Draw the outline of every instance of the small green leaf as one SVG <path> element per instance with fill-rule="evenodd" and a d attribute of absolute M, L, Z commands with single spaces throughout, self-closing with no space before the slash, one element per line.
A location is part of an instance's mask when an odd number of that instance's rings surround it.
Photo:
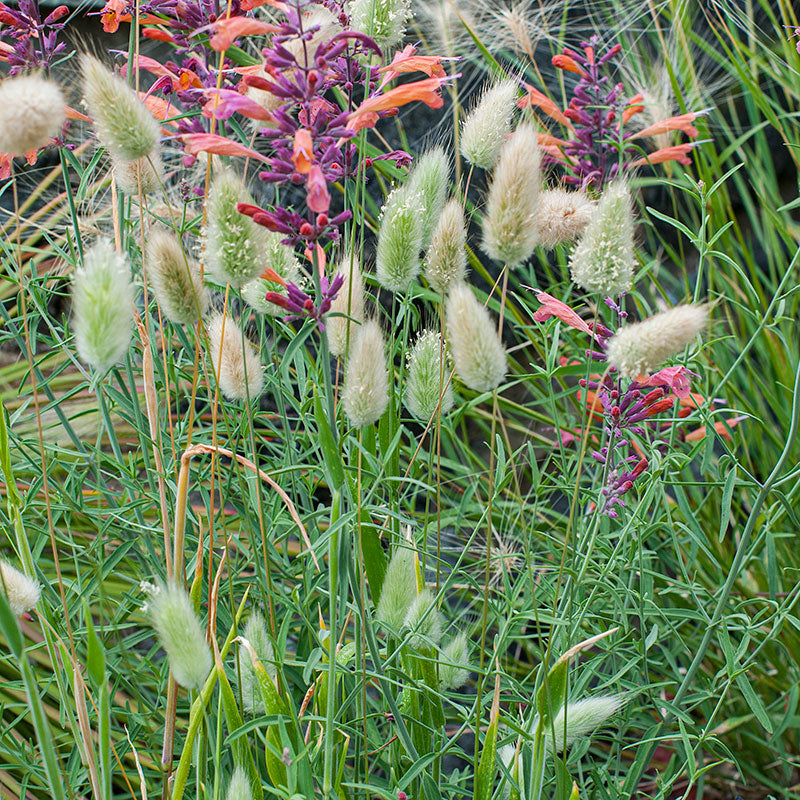
<path fill-rule="evenodd" d="M 339 489 L 345 481 L 345 475 L 341 457 L 321 402 L 319 396 L 315 394 L 314 399 L 314 409 L 319 441 L 332 489 Z"/>
<path fill-rule="evenodd" d="M 0 585 L 0 630 L 8 643 L 10 649 L 12 653 L 17 659 L 21 658 L 23 650 L 23 641 L 20 629 L 15 616 L 12 611 L 4 590 Z"/>
<path fill-rule="evenodd" d="M 103 645 L 95 630 L 90 611 L 87 606 L 85 610 L 87 629 L 87 670 L 90 681 L 95 688 L 102 686 L 106 683 L 106 665 Z"/>

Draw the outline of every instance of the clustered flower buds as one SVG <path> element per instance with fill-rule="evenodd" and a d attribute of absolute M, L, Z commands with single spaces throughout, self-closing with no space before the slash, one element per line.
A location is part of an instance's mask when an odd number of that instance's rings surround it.
<path fill-rule="evenodd" d="M 64 100 L 60 89 L 54 82 L 37 75 L 20 75 L 15 77 L 7 78 L 0 85 L 0 152 L 16 155 L 23 155 L 31 151 L 35 151 L 49 143 L 51 139 L 59 134 L 64 120 Z"/>
<path fill-rule="evenodd" d="M 483 249 L 494 260 L 510 266 L 522 264 L 529 258 L 537 244 L 537 214 L 540 183 L 540 163 L 541 159 L 536 133 L 530 124 L 522 124 L 502 146 L 499 161 L 493 173 L 483 225 Z"/>
<path fill-rule="evenodd" d="M 402 292 L 407 290 L 409 285 L 418 275 L 420 268 L 420 252 L 422 248 L 422 225 L 420 215 L 420 201 L 418 195 L 410 191 L 408 186 L 404 185 L 393 190 L 383 208 L 376 253 L 376 277 L 382 286 L 392 292 Z"/>
<path fill-rule="evenodd" d="M 424 331 L 417 339 L 408 357 L 408 373 L 404 399 L 405 406 L 413 416 L 426 423 L 437 413 L 437 407 L 442 415 L 447 414 L 453 406 L 454 398 L 450 381 L 448 356 L 439 333 L 435 331 Z"/>
<path fill-rule="evenodd" d="M 388 375 L 384 341 L 378 322 L 374 320 L 368 320 L 359 327 L 350 346 L 341 398 L 345 413 L 353 426 L 360 427 L 376 422 L 387 408 L 388 402 Z"/>
<path fill-rule="evenodd" d="M 123 358 L 129 347 L 132 333 L 134 292 L 127 259 L 115 251 L 110 241 L 106 239 L 100 239 L 84 253 L 82 265 L 75 270 L 72 289 L 73 309 L 72 321 L 78 353 L 82 360 L 99 372 L 103 372 Z"/>
<path fill-rule="evenodd" d="M 258 352 L 252 343 L 244 337 L 242 330 L 232 318 L 216 313 L 207 323 L 208 343 L 209 353 L 220 390 L 228 400 L 247 402 L 252 400 L 262 393 L 264 383 L 263 371 L 259 358 Z"/>
<path fill-rule="evenodd" d="M 177 324 L 191 325 L 199 321 L 207 310 L 210 300 L 208 292 L 200 277 L 197 265 L 187 257 L 176 234 L 163 230 L 153 230 L 147 239 L 147 255 L 148 275 L 162 311 L 169 320 Z"/>
<path fill-rule="evenodd" d="M 470 164 L 485 169 L 492 169 L 497 162 L 501 149 L 511 130 L 511 123 L 518 88 L 514 81 L 506 80 L 486 89 L 481 98 L 463 122 L 460 137 L 460 152 Z"/>
<path fill-rule="evenodd" d="M 571 254 L 570 263 L 572 279 L 576 284 L 587 291 L 605 296 L 616 296 L 632 289 L 635 270 L 634 222 L 630 192 L 627 184 L 621 180 L 606 188 L 583 234 Z"/>
<path fill-rule="evenodd" d="M 445 294 L 450 286 L 465 281 L 467 270 L 466 240 L 467 234 L 462 206 L 457 199 L 450 199 L 441 211 L 425 260 L 425 277 L 432 288 L 441 294 Z"/>
<path fill-rule="evenodd" d="M 0 592 L 4 591 L 12 611 L 17 617 L 30 610 L 39 602 L 41 591 L 39 584 L 31 578 L 5 561 L 0 561 Z"/>
<path fill-rule="evenodd" d="M 691 304 L 679 306 L 655 315 L 641 322 L 625 325 L 609 340 L 606 354 L 609 362 L 623 376 L 633 378 L 651 373 L 667 359 L 679 353 L 697 337 L 707 325 L 709 312 L 708 305 Z"/>
<path fill-rule="evenodd" d="M 166 652 L 170 667 L 177 683 L 187 688 L 199 689 L 204 683 L 212 667 L 212 656 L 200 622 L 192 606 L 191 600 L 185 590 L 176 584 L 170 582 L 153 592 L 148 603 L 148 608 L 152 623 L 158 635 L 159 641 Z"/>
<path fill-rule="evenodd" d="M 458 377 L 471 389 L 481 392 L 494 390 L 502 381 L 507 371 L 507 360 L 505 350 L 489 313 L 477 300 L 467 284 L 459 284 L 450 290 L 446 303 L 446 318 L 447 340 Z"/>
<path fill-rule="evenodd" d="M 159 128 L 158 123 L 133 89 L 128 86 L 124 80 L 109 70 L 97 59 L 84 53 L 81 57 L 81 64 L 84 80 L 84 97 L 101 144 L 105 147 L 114 159 L 135 161 L 149 155 L 155 148 L 159 138 Z"/>

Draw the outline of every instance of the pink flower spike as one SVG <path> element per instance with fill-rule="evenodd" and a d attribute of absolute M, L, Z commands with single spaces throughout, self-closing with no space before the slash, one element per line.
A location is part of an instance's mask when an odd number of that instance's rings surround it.
<path fill-rule="evenodd" d="M 686 165 L 691 164 L 691 160 L 688 155 L 694 148 L 710 140 L 702 140 L 673 146 L 660 149 L 634 161 L 630 166 L 635 167 L 650 165 L 671 161 L 677 161 L 682 164 Z"/>
<path fill-rule="evenodd" d="M 200 152 L 205 152 L 220 155 L 245 157 L 267 162 L 267 158 L 261 154 L 239 143 L 215 134 L 203 133 L 184 134 L 180 137 L 184 145 L 185 152 L 189 155 L 195 156 Z"/>
<path fill-rule="evenodd" d="M 205 90 L 205 94 L 212 96 L 203 107 L 203 116 L 220 120 L 228 119 L 232 114 L 238 113 L 247 118 L 263 121 L 270 121 L 274 118 L 265 108 L 248 97 L 234 90 L 210 88 Z"/>
<path fill-rule="evenodd" d="M 684 399 L 690 396 L 690 376 L 694 374 L 682 366 L 665 367 L 647 378 L 639 382 L 644 386 L 668 386 L 671 390 L 678 398 Z"/>
<path fill-rule="evenodd" d="M 307 181 L 307 204 L 309 209 L 319 214 L 327 212 L 330 206 L 331 197 L 327 186 L 327 182 L 320 166 L 315 164 L 310 168 Z"/>
<path fill-rule="evenodd" d="M 536 298 L 543 305 L 533 315 L 533 320 L 541 322 L 545 321 L 553 315 L 569 326 L 579 330 L 592 336 L 594 335 L 589 326 L 577 313 L 564 303 L 545 292 L 540 291 L 536 293 Z"/>

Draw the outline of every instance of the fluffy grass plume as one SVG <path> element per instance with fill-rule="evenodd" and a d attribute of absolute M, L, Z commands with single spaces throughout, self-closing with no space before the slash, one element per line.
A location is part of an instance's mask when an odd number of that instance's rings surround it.
<path fill-rule="evenodd" d="M 221 283 L 228 283 L 237 288 L 259 277 L 265 266 L 265 254 L 268 248 L 267 231 L 237 210 L 238 202 L 253 203 L 253 198 L 245 188 L 241 180 L 231 169 L 221 169 L 214 177 L 207 197 L 207 221 L 205 230 L 206 252 L 206 263 L 211 275 Z"/>
<path fill-rule="evenodd" d="M 21 155 L 39 149 L 60 133 L 64 118 L 64 99 L 60 88 L 52 81 L 37 75 L 19 75 L 14 77 L 6 78 L 0 85 L 0 152 L 16 155 Z"/>
<path fill-rule="evenodd" d="M 82 265 L 76 268 L 73 276 L 72 295 L 72 322 L 78 354 L 84 362 L 99 372 L 103 372 L 123 358 L 129 347 L 132 335 L 134 291 L 127 259 L 116 252 L 108 239 L 99 239 L 91 248 L 85 251 Z"/>
<path fill-rule="evenodd" d="M 579 286 L 587 291 L 605 296 L 615 296 L 628 291 L 632 288 L 635 271 L 634 221 L 630 191 L 626 183 L 619 181 L 607 187 L 603 193 L 588 225 L 571 254 L 570 263 L 572 280 Z"/>
<path fill-rule="evenodd" d="M 203 684 L 212 667 L 212 656 L 200 621 L 194 611 L 190 598 L 184 589 L 172 582 L 161 586 L 152 594 L 148 604 L 148 609 L 152 624 L 167 655 L 170 667 L 177 682 L 187 688 L 199 689 Z"/>
<path fill-rule="evenodd" d="M 362 32 L 373 38 L 384 50 L 391 49 L 401 42 L 405 33 L 406 23 L 410 13 L 410 0 L 354 0 L 350 7 L 351 21 L 350 26 L 353 30 Z"/>
<path fill-rule="evenodd" d="M 237 765 L 232 774 L 224 800 L 252 800 L 252 793 L 249 779 L 246 772 L 242 766 Z"/>
<path fill-rule="evenodd" d="M 487 88 L 462 124 L 460 139 L 460 152 L 471 165 L 485 169 L 492 169 L 497 162 L 503 145 L 511 130 L 511 123 L 518 91 L 516 81 L 506 80 Z"/>
<path fill-rule="evenodd" d="M 117 185 L 122 192 L 131 196 L 137 196 L 140 190 L 143 195 L 155 194 L 160 191 L 163 184 L 163 163 L 160 148 L 157 144 L 149 155 L 135 160 L 129 160 L 118 158 L 112 158 L 112 167 Z"/>
<path fill-rule="evenodd" d="M 210 302 L 209 293 L 200 277 L 197 265 L 185 256 L 179 240 L 174 233 L 157 229 L 151 231 L 147 241 L 147 251 L 148 275 L 160 306 L 166 317 L 175 324 L 195 324 L 205 313 Z"/>
<path fill-rule="evenodd" d="M 268 634 L 264 618 L 260 612 L 253 612 L 250 616 L 242 633 L 243 638 L 249 642 L 261 664 L 270 675 L 274 675 L 275 669 L 273 662 L 273 649 Z M 263 709 L 263 703 L 258 681 L 249 652 L 241 646 L 238 652 L 238 675 L 241 679 L 241 697 L 242 707 L 250 713 L 254 714 L 258 713 L 258 708 Z"/>
<path fill-rule="evenodd" d="M 5 561 L 0 561 L 0 591 L 4 590 L 11 609 L 15 615 L 19 616 L 33 608 L 39 601 L 41 594 L 39 583 Z"/>
<path fill-rule="evenodd" d="M 617 369 L 621 375 L 632 378 L 655 371 L 664 361 L 679 353 L 701 333 L 708 322 L 709 305 L 688 304 L 679 306 L 657 314 L 641 322 L 625 325 L 608 341 L 607 354 L 609 364 Z"/>
<path fill-rule="evenodd" d="M 446 201 L 449 184 L 449 175 L 450 167 L 449 160 L 443 148 L 437 147 L 425 153 L 417 159 L 408 181 L 409 190 L 413 194 L 418 195 L 421 209 L 422 250 L 428 246 Z"/>
<path fill-rule="evenodd" d="M 263 371 L 258 352 L 254 345 L 247 339 L 243 337 L 242 330 L 231 317 L 215 314 L 206 323 L 208 338 L 209 353 L 220 388 L 224 396 L 230 400 L 246 402 L 255 398 L 262 393 L 264 384 Z"/>
<path fill-rule="evenodd" d="M 344 411 L 352 425 L 360 427 L 376 422 L 382 415 L 388 404 L 388 375 L 384 341 L 378 322 L 373 319 L 365 322 L 359 327 L 350 345 L 350 351 L 345 372 L 344 385 L 341 396 Z"/>
<path fill-rule="evenodd" d="M 558 245 L 575 241 L 591 221 L 597 204 L 582 191 L 569 191 L 559 188 L 555 188 L 540 193 L 539 197 L 537 218 L 538 232 L 537 244 L 547 249 L 552 249 Z"/>
<path fill-rule="evenodd" d="M 443 648 L 439 661 L 439 672 L 440 686 L 445 689 L 455 690 L 460 688 L 467 682 L 469 675 L 469 670 L 467 666 L 469 662 L 469 657 L 466 636 L 461 632 L 448 642 Z"/>
<path fill-rule="evenodd" d="M 329 314 L 326 319 L 326 325 L 330 352 L 337 357 L 346 357 L 349 344 L 355 335 L 358 325 L 364 321 L 364 284 L 358 259 L 346 253 L 338 266 L 337 273 L 343 276 L 344 282 L 332 303 L 330 311 L 346 316 L 333 316 Z"/>
<path fill-rule="evenodd" d="M 395 631 L 400 631 L 408 613 L 417 595 L 416 558 L 415 551 L 407 546 L 397 546 L 389 562 L 376 612 L 377 619 Z"/>
<path fill-rule="evenodd" d="M 99 60 L 84 53 L 79 60 L 83 75 L 84 98 L 100 142 L 113 158 L 134 161 L 152 153 L 159 139 L 160 132 L 158 123 L 136 93 L 125 81 L 103 65 Z"/>
<path fill-rule="evenodd" d="M 483 249 L 495 261 L 511 266 L 522 264 L 529 258 L 537 244 L 537 216 L 540 182 L 540 164 L 541 158 L 535 130 L 528 124 L 522 124 L 502 146 L 499 160 L 492 177 L 483 224 Z"/>
<path fill-rule="evenodd" d="M 438 219 L 425 260 L 425 276 L 432 289 L 444 295 L 451 285 L 464 281 L 467 273 L 467 261 L 466 244 L 467 234 L 462 205 L 454 197 L 445 204 Z"/>
<path fill-rule="evenodd" d="M 463 383 L 473 390 L 481 392 L 493 390 L 502 382 L 507 370 L 506 353 L 490 314 L 478 301 L 467 284 L 459 284 L 449 292 L 446 303 L 446 317 L 447 343 L 454 362 L 456 373 Z"/>
<path fill-rule="evenodd" d="M 376 254 L 376 277 L 382 286 L 392 292 L 405 291 L 418 274 L 420 269 L 420 252 L 422 248 L 422 228 L 421 209 L 419 196 L 410 191 L 409 185 L 396 188 L 389 196 L 383 208 L 379 230 Z"/>
<path fill-rule="evenodd" d="M 612 716 L 617 713 L 624 704 L 624 698 L 619 695 L 589 697 L 563 706 L 554 719 L 552 728 L 545 730 L 548 746 L 553 751 L 559 753 L 569 747 L 574 741 L 591 733 Z"/>
<path fill-rule="evenodd" d="M 430 648 L 431 644 L 435 647 L 439 645 L 442 634 L 442 620 L 441 615 L 435 606 L 435 597 L 430 589 L 425 588 L 415 597 L 406 615 L 403 624 L 412 634 L 409 643 L 412 648 L 418 650 Z"/>
<path fill-rule="evenodd" d="M 292 248 L 282 243 L 283 234 L 266 231 L 265 240 L 266 248 L 262 254 L 263 262 L 263 269 L 271 268 L 286 281 L 297 283 L 300 275 L 300 268 Z M 265 298 L 266 293 L 270 291 L 286 295 L 286 290 L 281 284 L 266 279 L 259 276 L 245 284 L 242 288 L 242 296 L 249 305 L 260 313 L 272 316 L 280 316 L 285 314 L 285 310 L 274 303 L 269 302 Z"/>
<path fill-rule="evenodd" d="M 446 383 L 449 376 L 447 352 L 443 348 L 440 334 L 435 331 L 425 331 L 420 334 L 408 356 L 408 367 L 404 401 L 407 409 L 416 418 L 426 423 L 435 414 L 441 395 L 441 413 L 444 417 L 454 405 L 454 397 L 451 385 Z"/>

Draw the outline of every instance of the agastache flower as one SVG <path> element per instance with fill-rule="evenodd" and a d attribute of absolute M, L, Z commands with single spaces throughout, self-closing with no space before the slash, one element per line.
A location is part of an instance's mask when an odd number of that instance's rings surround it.
<path fill-rule="evenodd" d="M 294 283 L 290 281 L 286 281 L 272 269 L 266 269 L 264 275 L 266 279 L 282 285 L 286 290 L 286 295 L 276 292 L 267 292 L 265 296 L 266 300 L 285 309 L 289 313 L 284 319 L 288 321 L 309 317 L 315 321 L 320 331 L 325 331 L 325 326 L 323 319 L 324 315 L 330 310 L 332 303 L 342 286 L 344 279 L 343 274 L 337 274 L 331 282 L 324 274 L 320 278 L 320 301 L 317 305 L 310 296 Z"/>
<path fill-rule="evenodd" d="M 529 106 L 538 108 L 566 129 L 570 136 L 561 138 L 545 133 L 539 135 L 539 144 L 552 162 L 561 163 L 566 173 L 565 182 L 582 187 L 591 186 L 601 189 L 608 181 L 637 167 L 672 161 L 690 164 L 689 152 L 701 142 L 691 142 L 663 148 L 644 156 L 638 141 L 679 130 L 692 139 L 697 139 L 698 130 L 692 123 L 707 110 L 682 114 L 659 121 L 639 130 L 625 131 L 630 119 L 644 110 L 641 94 L 625 100 L 623 83 L 612 84 L 605 68 L 620 53 L 621 45 L 615 45 L 599 56 L 596 52 L 599 39 L 596 35 L 583 45 L 582 54 L 567 48 L 552 59 L 553 65 L 562 70 L 579 75 L 569 106 L 563 111 L 549 98 L 533 86 L 526 84 L 528 95 L 517 102 L 521 108 Z"/>
<path fill-rule="evenodd" d="M 65 48 L 65 44 L 58 41 L 58 33 L 64 28 L 66 23 L 61 21 L 70 13 L 67 5 L 60 5 L 42 20 L 38 0 L 19 0 L 15 9 L 0 1 L 0 23 L 3 27 L 0 31 L 0 60 L 10 64 L 9 75 L 13 76 L 22 72 L 40 69 L 48 71 Z M 12 40 L 13 44 L 5 40 L 6 36 Z"/>

